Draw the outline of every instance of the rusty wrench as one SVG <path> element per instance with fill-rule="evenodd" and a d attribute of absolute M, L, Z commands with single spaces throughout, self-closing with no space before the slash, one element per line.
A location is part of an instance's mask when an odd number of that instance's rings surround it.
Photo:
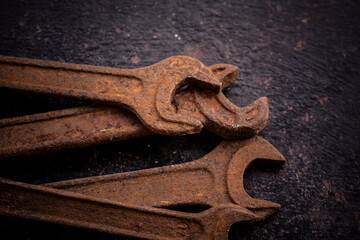
<path fill-rule="evenodd" d="M 0 214 L 51 222 L 131 236 L 153 239 L 226 239 L 228 230 L 233 223 L 241 221 L 254 221 L 263 219 L 279 208 L 278 204 L 262 200 L 253 199 L 247 195 L 242 185 L 242 176 L 247 166 L 254 160 L 259 158 L 275 163 L 283 163 L 285 158 L 269 143 L 258 136 L 248 140 L 231 142 L 225 141 L 209 154 L 199 160 L 189 163 L 134 172 L 60 182 L 39 186 L 14 182 L 7 180 L 0 181 L 0 189 L 3 194 L 0 197 Z M 205 204 L 209 206 L 207 210 L 195 213 L 189 213 L 149 207 L 153 205 L 159 207 L 184 204 Z M 239 182 L 235 184 L 235 178 L 240 178 Z M 222 174 L 217 169 L 223 170 Z M 50 189 L 49 187 L 60 189 Z"/>
<path fill-rule="evenodd" d="M 87 146 L 117 140 L 121 140 L 153 134 L 137 120 L 135 116 L 124 109 L 101 106 L 99 107 L 82 107 L 26 116 L 0 120 L 0 158 L 14 157 L 57 151 L 68 148 Z M 190 116 L 199 121 L 208 129 L 225 138 L 236 139 L 249 137 L 261 131 L 265 125 L 268 117 L 268 107 L 266 98 L 260 98 L 245 108 L 239 108 L 228 101 L 222 93 L 212 94 L 197 88 L 190 87 L 174 95 L 174 101 L 178 112 L 182 115 Z M 222 88 L 226 87 L 237 78 L 238 70 L 235 66 L 227 64 L 217 64 L 208 67 L 221 84 Z M 11 76 L 10 72 L 7 77 L 2 77 L 0 72 L 0 80 L 7 81 Z M 10 61 L 8 68 L 4 65 L 2 69 L 7 69 L 12 66 Z"/>
<path fill-rule="evenodd" d="M 233 223 L 241 221 L 249 221 L 256 220 L 257 216 L 246 209 L 240 206 L 233 204 L 220 205 L 199 213 L 186 213 L 152 207 L 124 204 L 88 196 L 81 194 L 34 185 L 16 182 L 4 179 L 0 179 L 0 214 L 2 215 L 54 223 L 71 226 L 144 239 L 161 239 L 165 240 L 182 239 L 222 240 L 227 238 L 228 230 Z"/>
<path fill-rule="evenodd" d="M 240 205 L 253 212 L 262 219 L 267 217 L 275 212 L 279 209 L 280 205 L 267 201 L 258 199 L 254 199 L 247 194 L 243 186 L 243 175 L 247 167 L 255 160 L 260 159 L 267 163 L 280 165 L 284 163 L 285 159 L 282 155 L 276 148 L 263 138 L 257 136 L 250 139 L 241 141 L 224 141 L 209 153 L 200 159 L 187 163 L 125 173 L 122 173 L 64 181 L 46 184 L 45 186 L 84 194 L 123 203 L 130 203 L 139 205 L 170 208 L 174 207 L 189 206 L 204 206 L 212 207 L 222 204 L 232 203 Z"/>
<path fill-rule="evenodd" d="M 136 69 L 119 69 L 72 64 L 39 60 L 34 60 L 10 57 L 0 57 L 0 87 L 47 94 L 90 100 L 128 108 L 135 113 L 147 128 L 156 133 L 179 135 L 199 132 L 202 127 L 201 122 L 189 116 L 176 113 L 173 108 L 172 102 L 176 89 L 183 85 L 190 83 L 205 87 L 215 93 L 220 92 L 221 84 L 207 67 L 197 60 L 186 56 L 174 56 L 147 67 Z"/>

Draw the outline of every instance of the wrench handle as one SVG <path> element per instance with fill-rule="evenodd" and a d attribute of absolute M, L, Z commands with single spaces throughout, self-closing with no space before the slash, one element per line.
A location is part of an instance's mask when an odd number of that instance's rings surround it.
<path fill-rule="evenodd" d="M 189 239 L 190 235 L 194 239 L 203 239 L 204 227 L 194 214 L 184 213 L 149 207 L 144 207 L 133 205 L 126 205 L 74 193 L 28 184 L 16 182 L 4 179 L 0 179 L 0 214 L 2 215 L 54 223 L 83 228 L 104 232 L 147 239 Z"/>
<path fill-rule="evenodd" d="M 174 206 L 188 204 L 186 205 L 209 207 L 221 202 L 227 202 L 228 196 L 224 188 L 226 177 L 225 179 L 226 166 L 233 155 L 239 148 L 237 142 L 228 142 L 224 141 L 213 150 L 205 156 L 197 160 L 191 162 L 175 165 L 123 173 L 69 180 L 45 184 L 45 186 L 107 199 L 120 202 L 125 202 L 140 205 L 144 205 L 168 208 Z"/>
<path fill-rule="evenodd" d="M 119 108 L 101 107 L 81 107 L 55 111 L 44 113 L 20 117 L 0 120 L 0 159 L 39 154 L 58 151 L 71 148 L 82 147 L 114 141 L 125 140 L 152 134 L 137 118 L 134 114 L 124 109 Z"/>
<path fill-rule="evenodd" d="M 94 101 L 119 105 L 127 105 L 130 99 L 138 94 L 142 89 L 142 81 L 134 75 L 137 71 L 128 69 L 120 69 L 58 62 L 20 58 L 4 56 L 0 56 L 0 87 L 5 88 L 51 95 L 55 95 L 79 99 L 93 100 Z"/>
<path fill-rule="evenodd" d="M 196 206 L 203 205 L 206 207 L 210 207 L 208 203 L 204 198 L 207 198 L 213 194 L 214 184 L 214 175 L 206 169 L 186 166 L 182 168 L 183 165 L 177 165 L 175 166 L 149 169 L 126 173 L 122 173 L 104 176 L 95 177 L 45 184 L 46 186 L 96 197 L 100 197 L 114 201 L 121 202 L 125 202 L 145 206 L 165 207 L 165 208 L 180 204 L 180 205 L 189 204 Z"/>

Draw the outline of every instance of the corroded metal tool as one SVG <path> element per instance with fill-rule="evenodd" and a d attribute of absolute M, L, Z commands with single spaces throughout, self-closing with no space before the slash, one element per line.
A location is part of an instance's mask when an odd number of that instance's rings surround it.
<path fill-rule="evenodd" d="M 243 175 L 248 166 L 255 160 L 261 160 L 265 163 L 276 165 L 282 165 L 285 161 L 284 157 L 267 140 L 257 136 L 255 137 L 241 141 L 224 141 L 208 154 L 197 160 L 182 164 L 168 166 L 136 171 L 134 172 L 122 173 L 64 181 L 46 184 L 44 186 L 75 192 L 124 203 L 131 203 L 140 205 L 174 209 L 195 206 L 202 208 L 209 208 L 220 204 L 231 203 L 240 205 L 252 211 L 259 217 L 264 218 L 272 214 L 278 210 L 280 206 L 272 202 L 251 198 L 245 191 L 243 187 Z"/>
<path fill-rule="evenodd" d="M 172 105 L 173 96 L 178 87 L 187 83 L 198 84 L 215 93 L 219 93 L 221 84 L 207 67 L 197 60 L 189 57 L 181 56 L 174 56 L 166 59 L 156 64 L 147 67 L 136 69 L 120 69 L 80 65 L 39 60 L 34 60 L 10 57 L 1 57 L 0 74 L 0 87 L 61 96 L 94 101 L 128 108 L 137 115 L 142 122 L 151 130 L 159 134 L 170 133 L 176 135 L 198 132 L 201 128 L 202 124 L 191 116 L 181 115 L 175 112 Z"/>
<path fill-rule="evenodd" d="M 15 182 L 4 179 L 0 181 L 0 214 L 55 223 L 135 237 L 151 239 L 225 239 L 232 224 L 242 221 L 259 221 L 272 214 L 279 209 L 279 205 L 271 202 L 252 198 L 247 195 L 243 187 L 243 175 L 247 167 L 256 159 L 275 164 L 282 164 L 286 159 L 269 143 L 260 137 L 255 137 L 242 141 L 224 141 L 210 153 L 198 160 L 188 163 L 133 172 L 51 183 L 40 186 Z"/>
<path fill-rule="evenodd" d="M 260 98 L 245 108 L 240 108 L 231 103 L 221 92 L 217 93 L 235 80 L 238 74 L 238 69 L 234 66 L 226 64 L 218 64 L 207 67 L 195 59 L 182 56 L 178 56 L 169 58 L 149 67 L 128 70 L 37 60 L 9 57 L 0 57 L 0 87 L 46 94 L 58 95 L 75 98 L 88 99 L 98 103 L 113 105 L 118 107 L 103 106 L 75 108 L 0 120 L 0 158 L 13 157 L 57 151 L 64 149 L 91 145 L 143 136 L 156 133 L 171 135 L 181 135 L 198 132 L 203 127 L 225 138 L 232 139 L 248 138 L 260 132 L 265 126 L 268 116 L 268 106 L 266 97 Z M 186 83 L 192 83 L 185 90 L 177 90 Z M 131 112 L 117 106 L 127 107 Z"/>
<path fill-rule="evenodd" d="M 117 202 L 104 200 L 80 194 L 33 185 L 15 182 L 7 180 L 0 180 L 0 191 L 3 193 L 0 196 L 0 214 L 4 215 L 54 223 L 99 231 L 109 233 L 144 239 L 161 239 L 165 240 L 182 239 L 216 239 L 221 240 L 226 239 L 228 230 L 234 222 L 255 220 L 257 216 L 246 209 L 240 206 L 233 204 L 220 205 L 214 208 L 198 213 L 189 213 L 151 207 L 126 204 L 122 204 Z"/>

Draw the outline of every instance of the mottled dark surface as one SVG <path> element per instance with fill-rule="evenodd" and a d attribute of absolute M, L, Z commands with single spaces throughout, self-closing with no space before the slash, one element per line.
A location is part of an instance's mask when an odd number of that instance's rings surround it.
<path fill-rule="evenodd" d="M 270 105 L 270 116 L 267 126 L 261 134 L 284 154 L 288 162 L 280 169 L 265 169 L 260 166 L 252 167 L 245 177 L 245 187 L 252 196 L 273 201 L 282 204 L 281 211 L 267 221 L 252 226 L 234 225 L 230 232 L 230 239 L 360 239 L 360 170 L 359 166 L 360 142 L 360 81 L 359 77 L 360 7 L 357 1 L 221 1 L 217 3 L 210 1 L 120 1 L 45 1 L 0 1 L 0 54 L 6 55 L 125 68 L 133 68 L 149 65 L 170 56 L 181 54 L 198 58 L 206 64 L 223 63 L 234 64 L 240 68 L 240 77 L 226 92 L 226 96 L 238 106 L 243 106 L 262 96 L 268 96 Z M 207 153 L 220 142 L 220 138 L 207 131 L 197 135 L 182 137 L 153 136 L 139 139 L 38 157 L 2 161 L 0 176 L 31 183 L 39 183 L 141 169 L 190 161 Z M 1 218 L 0 230 L 5 239 L 77 239 L 81 238 L 120 239 L 114 236 L 29 221 Z M 71 101 L 23 95 L 1 90 L 0 95 L 1 104 L 0 117 L 9 117 L 85 104 Z"/>

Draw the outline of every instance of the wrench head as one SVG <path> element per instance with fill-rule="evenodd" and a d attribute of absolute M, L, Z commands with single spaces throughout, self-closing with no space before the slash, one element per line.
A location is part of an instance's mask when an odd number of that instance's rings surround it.
<path fill-rule="evenodd" d="M 244 144 L 235 154 L 228 165 L 227 172 L 227 187 L 229 196 L 233 202 L 246 208 L 253 212 L 257 215 L 259 220 L 262 220 L 278 211 L 280 207 L 279 204 L 264 200 L 251 198 L 246 192 L 243 185 L 243 176 L 246 170 L 254 160 L 260 160 L 265 163 L 276 165 L 281 165 L 285 163 L 285 159 L 281 153 L 272 145 L 264 139 L 258 136 L 245 141 Z"/>
<path fill-rule="evenodd" d="M 179 88 L 188 84 L 197 86 L 202 89 L 206 89 L 215 94 L 219 93 L 222 84 L 209 68 L 196 59 L 184 56 L 175 56 L 166 59 L 158 63 L 142 69 L 143 79 L 147 76 L 152 76 L 151 80 L 145 82 L 147 91 L 142 92 L 140 99 L 132 109 L 142 121 L 147 128 L 156 133 L 168 135 L 183 135 L 197 133 L 203 128 L 202 122 L 190 115 L 177 112 L 173 103 L 175 94 Z"/>
<path fill-rule="evenodd" d="M 265 126 L 268 118 L 269 112 L 268 102 L 266 97 L 261 97 L 249 105 L 242 108 L 238 107 L 232 103 L 225 97 L 223 93 L 213 94 L 208 91 L 202 91 L 194 90 L 195 100 L 198 107 L 206 119 L 205 128 L 227 139 L 242 139 L 251 137 L 258 134 Z M 227 64 L 216 64 L 209 67 L 219 79 L 222 84 L 222 89 L 228 86 L 237 78 L 239 71 L 237 67 Z"/>
<path fill-rule="evenodd" d="M 204 89 L 194 87 L 190 87 L 185 90 L 175 95 L 174 101 L 176 106 L 176 111 L 180 112 L 181 114 L 190 116 L 201 121 L 204 127 L 205 128 L 226 139 L 242 139 L 251 137 L 259 133 L 265 126 L 268 118 L 269 110 L 267 98 L 263 97 L 258 99 L 246 107 L 240 108 L 233 104 L 221 93 L 215 94 Z M 222 85 L 222 89 L 230 85 L 237 77 L 239 72 L 237 67 L 229 64 L 216 64 L 209 67 Z"/>
<path fill-rule="evenodd" d="M 204 127 L 225 138 L 230 139 L 238 139 L 251 137 L 259 133 L 265 126 L 268 116 L 268 107 L 267 98 L 261 98 L 244 108 L 240 108 L 230 102 L 220 91 L 233 82 L 236 78 L 238 74 L 238 69 L 234 66 L 226 64 L 218 64 L 207 67 L 197 60 L 186 56 L 175 56 L 166 59 L 158 63 L 142 69 L 138 70 L 138 77 L 144 82 L 143 90 L 139 96 L 134 101 L 130 100 L 127 105 L 134 111 L 146 127 L 155 133 L 174 136 L 198 133 Z M 182 99 L 183 102 L 191 101 L 195 103 L 187 103 L 184 110 L 182 104 L 177 104 L 175 95 L 181 87 L 188 84 L 189 86 L 187 91 L 192 91 L 191 97 L 189 94 L 182 94 L 183 97 L 188 99 Z"/>
<path fill-rule="evenodd" d="M 227 139 L 242 139 L 251 137 L 258 134 L 266 125 L 269 113 L 268 101 L 266 97 L 261 97 L 246 107 L 240 108 L 233 104 L 221 93 L 214 95 L 204 91 L 194 91 L 196 103 L 201 112 L 206 116 L 207 121 L 205 127 L 215 133 Z"/>
<path fill-rule="evenodd" d="M 183 129 L 184 125 L 190 129 L 195 133 L 201 131 L 203 126 L 202 122 L 190 115 L 182 114 L 178 112 L 174 111 L 173 100 L 177 89 L 187 84 L 196 85 L 201 88 L 217 94 L 221 88 L 221 84 L 211 70 L 197 60 L 189 57 L 181 56 L 175 56 L 168 59 L 170 61 L 169 65 L 171 69 L 164 77 L 159 86 L 156 95 L 156 108 L 161 118 L 166 121 L 179 124 L 181 129 Z"/>

